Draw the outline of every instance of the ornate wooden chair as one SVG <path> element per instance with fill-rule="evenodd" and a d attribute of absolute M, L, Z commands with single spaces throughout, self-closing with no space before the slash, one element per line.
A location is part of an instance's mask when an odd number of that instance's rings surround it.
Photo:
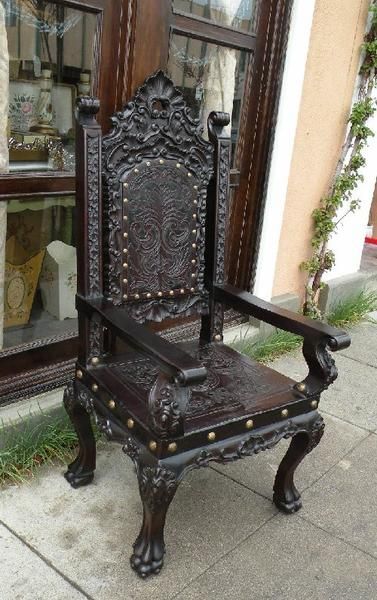
<path fill-rule="evenodd" d="M 293 438 L 276 474 L 273 501 L 283 512 L 292 513 L 301 507 L 300 495 L 292 480 L 297 465 L 320 441 L 325 424 L 317 409 L 321 392 L 333 382 L 338 374 L 327 348 L 336 351 L 350 344 L 347 333 L 278 308 L 224 282 L 224 263 L 230 160 L 230 140 L 222 128 L 230 122 L 227 114 L 212 111 L 208 120 L 209 142 L 203 139 L 199 122 L 192 118 L 181 94 L 161 71 L 148 78 L 125 109 L 112 117 L 113 130 L 103 138 L 95 117 L 100 105 L 97 100 L 86 97 L 78 100 L 77 161 L 78 242 L 78 276 L 79 352 L 75 381 L 67 387 L 64 403 L 79 438 L 79 454 L 64 476 L 74 488 L 91 483 L 95 467 L 95 445 L 90 418 L 91 413 L 108 438 L 123 444 L 123 450 L 135 463 L 144 513 L 141 531 L 135 543 L 130 565 L 143 577 L 161 570 L 165 548 L 163 534 L 166 513 L 181 480 L 190 469 L 209 466 L 210 461 L 225 463 L 271 448 L 283 438 Z M 303 350 L 309 371 L 305 380 L 298 383 L 240 354 L 222 343 L 224 306 L 304 337 Z M 190 315 L 201 316 L 200 339 L 174 345 L 147 327 L 146 323 Z"/>

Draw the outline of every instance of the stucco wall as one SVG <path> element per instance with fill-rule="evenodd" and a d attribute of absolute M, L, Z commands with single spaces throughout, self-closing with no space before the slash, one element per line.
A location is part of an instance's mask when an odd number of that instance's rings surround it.
<path fill-rule="evenodd" d="M 273 291 L 273 296 L 290 292 L 302 295 L 306 275 L 299 270 L 299 263 L 310 256 L 310 242 L 312 234 L 311 213 L 327 190 L 343 140 L 346 120 L 350 109 L 360 58 L 360 48 L 363 38 L 368 14 L 369 0 L 316 0 L 302 97 L 296 133 L 283 222 L 281 230 Z"/>

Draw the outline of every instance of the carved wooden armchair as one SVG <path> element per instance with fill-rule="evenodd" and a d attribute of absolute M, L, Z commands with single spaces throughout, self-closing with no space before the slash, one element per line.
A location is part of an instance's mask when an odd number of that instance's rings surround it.
<path fill-rule="evenodd" d="M 91 413 L 108 438 L 123 444 L 123 450 L 135 463 L 144 513 L 141 531 L 135 543 L 130 565 L 143 577 L 161 570 L 165 550 L 163 536 L 166 513 L 181 480 L 190 469 L 208 466 L 210 461 L 225 463 L 271 448 L 283 438 L 294 438 L 276 474 L 273 499 L 277 507 L 288 514 L 301 508 L 300 495 L 293 482 L 294 471 L 303 458 L 319 443 L 325 426 L 317 410 L 321 392 L 333 382 L 338 374 L 327 348 L 336 351 L 350 344 L 347 333 L 278 308 L 224 282 L 224 251 L 226 231 L 231 139 L 222 130 L 229 121 L 228 114 L 212 112 L 208 120 L 209 142 L 203 139 L 199 122 L 192 118 L 180 92 L 161 71 L 148 78 L 125 109 L 114 116 L 112 132 L 102 138 L 95 116 L 100 106 L 97 100 L 86 97 L 78 100 L 77 168 L 78 234 L 78 276 L 79 352 L 75 381 L 67 387 L 64 403 L 79 438 L 79 454 L 64 476 L 74 488 L 91 483 L 95 467 L 95 445 L 90 418 Z M 296 382 L 240 354 L 222 343 L 224 306 L 304 337 L 303 351 L 309 370 L 305 381 Z M 200 339 L 173 345 L 149 328 L 147 323 L 195 314 L 201 317 Z"/>

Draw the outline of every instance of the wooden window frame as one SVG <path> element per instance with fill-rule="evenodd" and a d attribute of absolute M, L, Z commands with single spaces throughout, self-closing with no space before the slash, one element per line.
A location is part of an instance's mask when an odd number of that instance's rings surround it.
<path fill-rule="evenodd" d="M 65 384 L 73 375 L 78 343 L 76 334 L 69 333 L 62 335 L 40 339 L 15 347 L 6 348 L 0 351 L 0 405 L 13 402 L 22 397 L 27 397 Z M 127 49 L 124 37 L 129 16 L 126 2 L 122 0 L 51 0 L 54 4 L 96 14 L 98 20 L 94 45 L 94 54 L 93 71 L 95 75 L 92 86 L 94 94 L 101 98 L 101 108 L 98 118 L 105 132 L 109 128 L 110 122 L 109 117 L 118 109 L 122 102 L 125 59 Z M 76 190 L 74 173 L 50 172 L 34 172 L 11 173 L 0 175 L 0 200 L 5 201 L 15 198 L 26 198 L 31 201 L 35 198 L 74 195 Z M 115 73 L 111 70 L 111 65 L 117 65 Z"/>

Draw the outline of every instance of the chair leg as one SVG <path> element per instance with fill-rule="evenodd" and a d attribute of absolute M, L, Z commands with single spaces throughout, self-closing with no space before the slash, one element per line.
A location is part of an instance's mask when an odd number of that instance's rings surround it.
<path fill-rule="evenodd" d="M 163 566 L 163 559 L 165 551 L 164 536 L 164 528 L 167 511 L 178 487 L 180 479 L 177 473 L 172 471 L 160 462 L 150 465 L 144 464 L 137 459 L 137 469 L 140 495 L 143 505 L 143 523 L 139 534 L 133 546 L 134 551 L 130 560 L 132 568 L 137 572 L 140 577 L 145 578 L 152 574 L 158 574 Z"/>
<path fill-rule="evenodd" d="M 90 416 L 82 405 L 78 402 L 74 383 L 69 383 L 64 393 L 63 403 L 76 432 L 79 440 L 79 452 L 75 460 L 70 464 L 64 476 L 73 488 L 77 488 L 91 483 L 93 479 L 96 462 L 96 445 L 90 420 Z"/>
<path fill-rule="evenodd" d="M 312 451 L 319 443 L 323 434 L 324 428 L 323 420 L 320 416 L 315 423 L 313 428 L 306 432 L 300 432 L 293 438 L 289 447 L 279 466 L 274 483 L 274 489 L 273 500 L 278 509 L 289 514 L 296 512 L 302 507 L 302 503 L 301 496 L 294 483 L 294 475 L 297 467 L 308 453 Z"/>

